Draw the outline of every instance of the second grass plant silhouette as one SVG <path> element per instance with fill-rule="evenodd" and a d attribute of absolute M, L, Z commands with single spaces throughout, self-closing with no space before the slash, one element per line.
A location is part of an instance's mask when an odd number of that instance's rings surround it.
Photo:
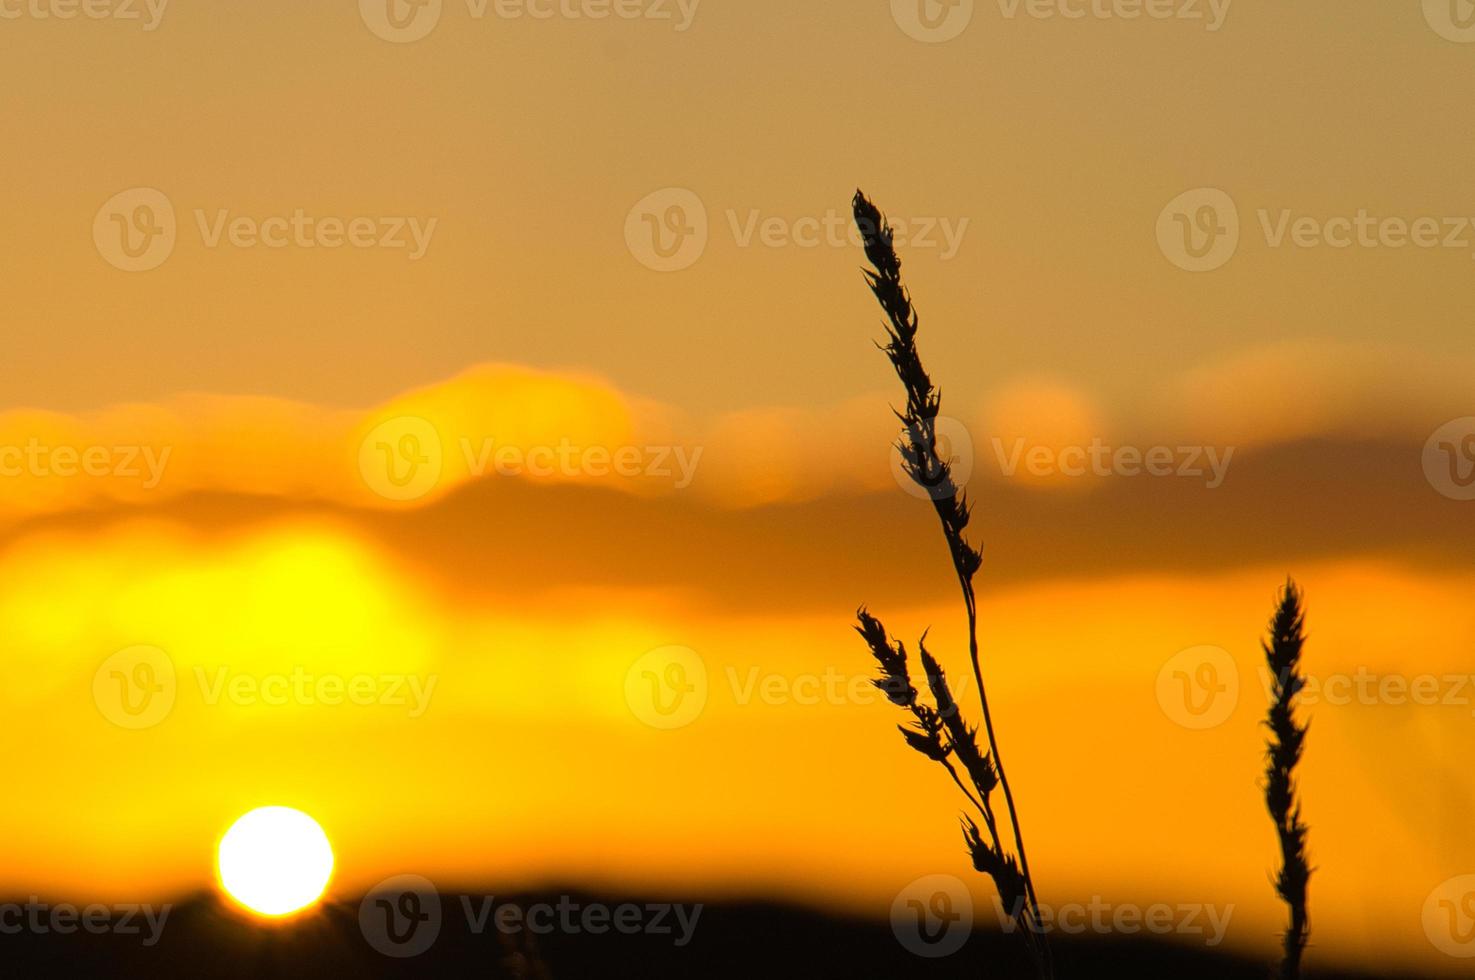
<path fill-rule="evenodd" d="M 911 712 L 913 723 L 901 732 L 912 748 L 945 768 L 983 820 L 982 830 L 970 814 L 963 817 L 964 838 L 976 869 L 991 876 L 1003 904 L 1026 938 L 1037 977 L 1049 980 L 1054 973 L 1014 797 L 1003 765 L 982 674 L 977 637 L 977 604 L 973 580 L 982 563 L 981 553 L 964 537 L 971 511 L 964 491 L 954 482 L 951 460 L 942 458 L 937 447 L 936 421 L 940 410 L 940 394 L 921 362 L 916 343 L 919 319 L 902 280 L 892 230 L 876 207 L 858 190 L 853 201 L 854 216 L 872 269 L 865 272 L 867 282 L 886 315 L 888 342 L 883 348 L 906 392 L 906 409 L 897 413 L 904 427 L 898 447 L 907 476 L 927 492 L 938 515 L 963 596 L 967 618 L 970 660 L 978 693 L 987 751 L 978 746 L 979 729 L 965 721 L 941 666 L 920 640 L 918 650 L 932 704 L 912 683 L 905 645 L 893 641 L 880 621 L 862 607 L 857 628 L 880 666 L 881 675 L 875 682 L 893 703 Z M 993 796 L 995 789 L 1002 791 L 1014 852 L 1008 852 L 1001 834 Z"/>
<path fill-rule="evenodd" d="M 1311 874 L 1306 852 L 1307 825 L 1303 824 L 1294 771 L 1300 761 L 1308 728 L 1295 718 L 1295 701 L 1306 682 L 1299 665 L 1305 639 L 1302 593 L 1293 580 L 1287 582 L 1278 599 L 1277 609 L 1271 621 L 1269 641 L 1263 644 L 1272 678 L 1272 699 L 1266 723 L 1271 733 L 1267 754 L 1266 805 L 1275 824 L 1282 857 L 1282 867 L 1275 880 L 1276 890 L 1289 909 L 1289 924 L 1283 940 L 1284 953 L 1280 974 L 1281 980 L 1300 980 L 1302 956 L 1310 934 L 1306 895 Z"/>

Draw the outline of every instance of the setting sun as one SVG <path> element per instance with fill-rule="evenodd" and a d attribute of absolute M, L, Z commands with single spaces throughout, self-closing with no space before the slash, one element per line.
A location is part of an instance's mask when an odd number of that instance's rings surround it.
<path fill-rule="evenodd" d="M 333 870 L 334 859 L 331 847 L 322 828 L 308 815 L 292 808 L 273 806 L 252 810 L 237 820 L 220 841 L 217 860 L 220 883 L 224 890 L 243 906 L 263 916 L 283 916 L 299 910 L 315 902 L 324 890 Z"/>

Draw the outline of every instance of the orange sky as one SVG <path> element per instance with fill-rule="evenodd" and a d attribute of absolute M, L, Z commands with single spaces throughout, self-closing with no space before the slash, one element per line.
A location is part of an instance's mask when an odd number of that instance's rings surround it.
<path fill-rule="evenodd" d="M 289 803 L 319 817 L 340 851 L 338 889 L 347 894 L 408 867 L 442 881 L 584 882 L 801 898 L 875 914 L 918 873 L 965 873 L 946 786 L 895 739 L 894 714 L 864 685 L 872 667 L 846 624 L 862 600 L 905 637 L 931 626 L 934 646 L 961 675 L 959 615 L 929 508 L 894 482 L 884 422 L 868 433 L 861 406 L 736 413 L 706 428 L 596 380 L 489 364 L 359 413 L 265 400 L 196 398 L 80 416 L 7 414 L 0 433 L 53 468 L 6 479 L 0 551 L 0 626 L 12 671 L 2 699 L 41 752 L 24 752 L 11 773 L 26 802 L 4 816 L 8 888 L 71 895 L 165 895 L 209 883 L 209 849 L 224 823 L 255 804 Z M 953 449 L 972 462 L 985 553 L 983 635 L 1001 730 L 1036 845 L 1038 875 L 1056 902 L 1204 902 L 1233 908 L 1227 944 L 1266 954 L 1281 914 L 1266 885 L 1275 843 L 1259 803 L 1264 698 L 1257 643 L 1276 583 L 1293 571 L 1311 595 L 1310 674 L 1331 686 L 1317 703 L 1304 783 L 1315 861 L 1316 956 L 1451 967 L 1424 937 L 1419 913 L 1430 891 L 1474 861 L 1462 831 L 1475 811 L 1460 764 L 1471 718 L 1468 503 L 1442 495 L 1422 468 L 1420 442 L 1392 434 L 1354 441 L 1339 430 L 1249 433 L 1226 421 L 1222 483 L 1204 475 L 1005 476 L 992 432 L 1049 448 L 1107 438 L 1060 389 L 1023 382 L 985 404 Z M 1205 646 L 1232 662 L 1240 689 L 1206 731 L 1176 701 L 1171 670 L 1201 662 Z M 708 685 L 700 710 L 669 731 L 643 695 L 646 668 L 663 677 L 671 651 Z M 119 714 L 119 676 L 135 681 L 139 651 L 175 679 L 161 716 Z M 55 472 L 60 449 L 105 447 L 109 466 L 137 445 L 139 476 Z M 632 475 L 604 474 L 589 451 L 635 451 Z M 516 470 L 562 444 L 580 452 L 544 475 Z M 410 433 L 433 481 L 388 479 L 411 472 L 399 439 Z M 1013 436 L 999 407 L 1016 403 L 1037 426 Z M 477 477 L 483 438 L 510 452 Z M 1177 446 L 1142 429 L 1114 441 Z M 1422 677 L 1437 703 L 1415 702 L 1406 687 Z"/>
<path fill-rule="evenodd" d="M 352 4 L 167 4 L 154 30 L 119 20 L 0 19 L 7 132 L 1 241 L 8 382 L 0 404 L 0 706 L 23 737 L 11 759 L 0 892 L 151 898 L 209 885 L 211 846 L 234 817 L 257 804 L 297 805 L 319 819 L 337 847 L 342 894 L 405 871 L 453 882 L 557 882 L 800 898 L 882 917 L 899 888 L 924 873 L 970 875 L 953 820 L 960 801 L 895 735 L 896 714 L 863 686 L 872 666 L 848 623 L 862 601 L 909 643 L 926 627 L 955 677 L 964 675 L 960 614 L 931 509 L 900 487 L 888 451 L 895 398 L 855 246 L 830 236 L 858 183 L 915 233 L 936 221 L 936 241 L 902 246 L 951 440 L 978 505 L 986 672 L 1044 900 L 1233 904 L 1228 945 L 1270 956 L 1282 924 L 1269 884 L 1276 842 L 1260 801 L 1264 701 L 1257 644 L 1279 582 L 1293 572 L 1310 598 L 1309 673 L 1332 686 L 1315 705 L 1304 782 L 1313 860 L 1314 959 L 1460 972 L 1425 936 L 1421 910 L 1440 883 L 1473 872 L 1472 723 L 1471 492 L 1439 448 L 1475 434 L 1469 318 L 1474 247 L 1429 248 L 1275 246 L 1263 224 L 1281 216 L 1475 217 L 1465 169 L 1475 142 L 1463 119 L 1472 46 L 1440 37 L 1415 4 L 1231 5 L 1223 24 L 1017 17 L 981 1 L 965 33 L 943 45 L 911 39 L 883 3 L 701 0 L 690 23 L 482 17 L 449 0 L 434 31 L 412 44 L 377 38 Z M 1239 210 L 1241 243 L 1224 267 L 1197 275 L 1176 267 L 1154 233 L 1166 204 L 1193 188 L 1223 188 Z M 406 248 L 261 246 L 228 222 L 297 215 L 402 226 Z M 707 247 L 687 268 L 658 273 L 629 231 L 665 214 L 671 187 L 688 190 L 707 216 Z M 1240 684 L 1214 725 L 1199 731 L 1172 699 L 1172 667 L 1208 649 Z M 173 210 L 174 249 L 153 268 L 132 272 L 105 236 L 151 195 Z M 702 710 L 667 731 L 641 705 L 645 663 L 660 677 L 671 656 L 708 685 Z M 140 666 L 173 673 L 166 714 L 132 716 L 113 696 Z M 1437 680 L 1441 704 L 1333 694 L 1357 679 Z M 1095 446 L 1114 456 L 1110 472 L 1062 473 Z M 1160 446 L 1173 472 L 1152 476 L 1142 458 Z"/>

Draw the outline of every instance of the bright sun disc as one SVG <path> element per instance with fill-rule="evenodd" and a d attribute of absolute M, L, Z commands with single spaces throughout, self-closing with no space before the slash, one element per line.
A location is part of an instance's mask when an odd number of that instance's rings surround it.
<path fill-rule="evenodd" d="M 218 849 L 218 872 L 221 885 L 230 896 L 250 910 L 265 916 L 283 916 L 312 904 L 322 893 L 332 873 L 334 862 L 332 849 L 322 828 L 307 814 L 289 807 L 271 806 L 252 810 L 238 819 L 221 839 Z"/>

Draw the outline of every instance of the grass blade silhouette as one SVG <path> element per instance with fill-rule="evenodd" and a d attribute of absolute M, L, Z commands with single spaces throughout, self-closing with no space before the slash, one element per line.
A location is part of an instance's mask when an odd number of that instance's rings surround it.
<path fill-rule="evenodd" d="M 888 342 L 883 348 L 906 392 L 906 408 L 897 414 L 904 426 L 899 448 L 907 475 L 928 493 L 938 515 L 964 599 L 967 618 L 970 659 L 981 708 L 987 752 L 977 745 L 978 730 L 965 722 L 940 665 L 925 648 L 925 635 L 918 648 L 934 706 L 928 706 L 910 680 L 905 647 L 890 640 L 883 625 L 862 607 L 857 628 L 882 669 L 876 683 L 895 704 L 912 712 L 914 724 L 901 730 L 911 748 L 942 764 L 980 814 L 987 836 L 969 815 L 963 819 L 964 838 L 976 869 L 992 878 L 1006 909 L 1025 933 L 1038 975 L 1047 980 L 1054 975 L 1014 797 L 1004 769 L 982 674 L 977 637 L 977 604 L 973 580 L 982 563 L 981 553 L 965 539 L 971 506 L 953 478 L 951 460 L 941 458 L 937 448 L 936 420 L 940 410 L 940 395 L 922 364 L 915 341 L 920 321 L 902 281 L 892 231 L 877 208 L 858 190 L 853 201 L 854 215 L 872 270 L 864 270 L 867 282 L 886 315 Z M 1002 790 L 1016 854 L 1009 854 L 1004 846 L 991 796 L 995 788 Z M 957 770 L 967 773 L 972 792 L 963 782 Z"/>
<path fill-rule="evenodd" d="M 1289 908 L 1289 924 L 1283 939 L 1284 954 L 1280 974 L 1282 980 L 1298 980 L 1301 974 L 1301 961 L 1309 936 L 1307 893 L 1311 871 L 1307 862 L 1306 847 L 1307 827 L 1303 822 L 1294 771 L 1301 758 L 1308 727 L 1295 719 L 1295 699 L 1306 683 L 1299 666 L 1304 639 L 1303 595 L 1293 580 L 1288 580 L 1280 595 L 1276 611 L 1270 623 L 1270 639 L 1263 646 L 1272 676 L 1272 699 L 1266 724 L 1270 731 L 1265 799 L 1277 831 L 1283 863 L 1275 881 L 1276 891 Z"/>

